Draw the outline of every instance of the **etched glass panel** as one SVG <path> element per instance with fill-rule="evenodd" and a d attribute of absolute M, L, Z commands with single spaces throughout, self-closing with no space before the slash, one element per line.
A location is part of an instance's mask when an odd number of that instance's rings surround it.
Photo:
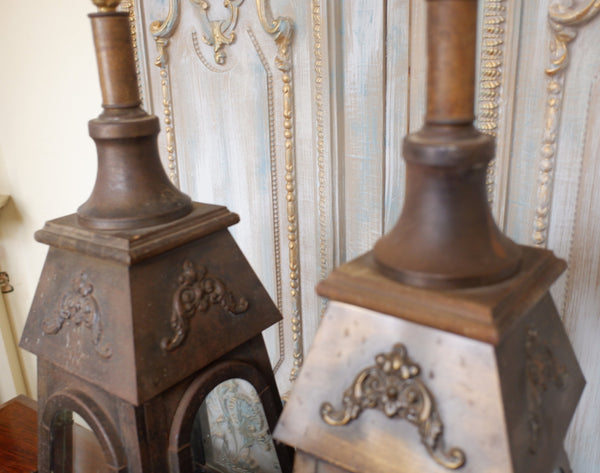
<path fill-rule="evenodd" d="M 255 390 L 250 383 L 240 379 L 232 379 L 218 385 L 207 397 L 197 412 L 194 422 L 192 434 L 192 454 L 195 473 L 210 471 L 205 466 L 222 473 L 276 473 L 281 471 L 266 417 L 261 403 Z"/>

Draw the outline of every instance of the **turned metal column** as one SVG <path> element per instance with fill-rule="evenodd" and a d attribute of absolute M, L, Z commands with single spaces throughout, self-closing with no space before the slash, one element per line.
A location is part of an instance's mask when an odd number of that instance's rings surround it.
<path fill-rule="evenodd" d="M 406 164 L 406 196 L 402 214 L 396 226 L 376 244 L 374 251 L 380 270 L 389 277 L 411 285 L 444 288 L 478 286 L 497 282 L 513 275 L 518 268 L 521 254 L 520 248 L 500 232 L 494 221 L 488 204 L 485 183 L 487 165 L 494 155 L 495 145 L 494 139 L 473 128 L 477 0 L 428 0 L 427 5 L 428 71 L 427 112 L 423 129 L 405 137 L 403 153 Z"/>
<path fill-rule="evenodd" d="M 191 199 L 173 186 L 162 167 L 156 142 L 160 128 L 158 117 L 149 115 L 141 109 L 133 51 L 129 30 L 129 19 L 127 13 L 114 11 L 119 2 L 96 0 L 99 12 L 90 14 L 103 101 L 103 113 L 97 118 L 89 122 L 89 131 L 96 144 L 98 153 L 98 171 L 95 185 L 90 197 L 77 211 L 80 224 L 90 228 L 107 230 L 132 228 L 165 223 L 183 217 L 192 211 Z"/>

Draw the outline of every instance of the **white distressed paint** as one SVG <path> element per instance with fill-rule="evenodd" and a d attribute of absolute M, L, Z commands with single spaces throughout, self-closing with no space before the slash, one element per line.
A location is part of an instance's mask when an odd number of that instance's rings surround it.
<path fill-rule="evenodd" d="M 403 190 L 401 162 L 396 160 L 403 133 L 421 127 L 424 107 L 424 1 L 390 0 L 383 2 L 321 0 L 321 53 L 323 57 L 322 124 L 317 119 L 314 19 L 314 1 L 271 0 L 272 14 L 291 17 L 297 27 L 293 42 L 294 124 L 296 159 L 296 191 L 300 240 L 303 331 L 306 351 L 321 319 L 322 303 L 312 290 L 326 269 L 368 249 L 399 212 Z M 0 117 L 0 192 L 12 194 L 14 200 L 3 212 L 0 230 L 3 269 L 8 271 L 16 291 L 7 297 L 7 310 L 16 332 L 21 332 L 47 249 L 31 238 L 44 221 L 73 212 L 88 196 L 94 179 L 94 151 L 85 123 L 101 111 L 87 13 L 94 9 L 85 2 L 71 0 L 59 14 L 55 5 L 37 5 L 34 10 L 17 2 L 5 12 L 2 34 L 6 48 L 4 85 L 0 90 L 4 113 Z M 273 298 L 277 299 L 272 191 L 268 164 L 266 73 L 247 32 L 251 28 L 271 67 L 278 179 L 281 304 L 284 315 L 285 359 L 278 376 L 283 392 L 289 389 L 288 375 L 292 361 L 292 348 L 284 175 L 281 76 L 274 62 L 278 45 L 260 26 L 253 0 L 242 4 L 236 42 L 226 47 L 229 59 L 224 72 L 213 73 L 198 60 L 190 35 L 196 19 L 191 2 L 182 0 L 183 18 L 170 45 L 180 185 L 196 199 L 225 204 L 243 218 L 233 233 Z M 570 270 L 553 291 L 589 383 L 566 444 L 575 472 L 591 473 L 600 462 L 598 404 L 599 352 L 598 247 L 596 183 L 600 177 L 597 140 L 598 116 L 600 56 L 594 53 L 600 34 L 598 18 L 578 29 L 578 37 L 570 44 L 559 132 L 548 246 L 570 262 Z M 500 187 L 494 213 L 505 216 L 507 233 L 519 242 L 529 243 L 535 211 L 539 152 L 545 123 L 546 74 L 549 58 L 548 0 L 540 2 L 509 2 L 499 140 L 502 170 L 495 185 Z M 168 1 L 145 0 L 136 2 L 138 45 L 146 105 L 164 120 L 159 69 L 153 65 L 156 53 L 148 23 L 166 16 Z M 35 388 L 35 359 L 25 354 L 23 362 L 28 387 Z M 278 332 L 272 329 L 266 337 L 275 363 L 278 356 Z M 211 0 L 211 17 L 225 18 L 222 2 Z M 319 145 L 326 183 L 319 190 Z M 159 139 L 163 160 L 167 164 L 164 133 Z M 201 43 L 207 61 L 212 59 L 211 48 Z M 69 54 L 59 54 L 60 46 L 69 44 Z M 587 1 L 575 0 L 573 6 L 584 6 Z M 321 146 L 316 132 L 324 132 Z"/>

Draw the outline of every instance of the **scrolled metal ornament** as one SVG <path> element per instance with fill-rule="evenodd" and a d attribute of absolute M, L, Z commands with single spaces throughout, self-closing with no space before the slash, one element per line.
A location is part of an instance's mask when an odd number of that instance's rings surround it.
<path fill-rule="evenodd" d="M 104 358 L 109 359 L 112 355 L 112 347 L 107 343 L 102 343 L 103 333 L 103 326 L 101 318 L 101 313 L 97 302 L 93 295 L 94 286 L 89 281 L 88 275 L 82 272 L 73 282 L 73 290 L 64 294 L 61 300 L 60 308 L 44 319 L 42 323 L 42 330 L 48 335 L 54 335 L 60 332 L 66 324 L 72 323 L 76 327 L 84 326 L 92 332 L 92 342 L 97 353 Z"/>
<path fill-rule="evenodd" d="M 321 416 L 326 423 L 333 426 L 343 426 L 355 419 L 366 409 L 377 409 L 383 411 L 387 417 L 404 419 L 418 427 L 421 441 L 432 458 L 439 464 L 449 469 L 457 469 L 464 465 L 466 460 L 465 452 L 457 447 L 446 449 L 443 434 L 443 425 L 432 395 L 420 378 L 420 367 L 411 360 L 404 345 L 396 344 L 390 353 L 378 354 L 375 359 L 376 364 L 361 371 L 352 384 L 343 394 L 343 409 L 337 411 L 329 401 L 321 405 Z"/>
<path fill-rule="evenodd" d="M 236 298 L 227 288 L 225 283 L 217 277 L 209 274 L 203 265 L 197 271 L 192 261 L 186 260 L 183 264 L 183 272 L 179 278 L 179 285 L 173 297 L 173 308 L 170 323 L 175 335 L 171 337 L 165 337 L 161 342 L 161 347 L 166 351 L 173 350 L 181 345 L 189 332 L 190 320 L 198 312 L 206 312 L 214 305 L 219 304 L 232 314 L 240 314 L 248 310 L 248 301 L 242 297 Z"/>

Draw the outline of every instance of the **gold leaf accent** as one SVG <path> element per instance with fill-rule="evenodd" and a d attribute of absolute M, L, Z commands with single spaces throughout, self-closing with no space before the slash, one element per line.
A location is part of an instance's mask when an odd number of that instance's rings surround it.
<path fill-rule="evenodd" d="M 505 30 L 502 25 L 507 22 L 505 0 L 487 0 L 484 5 L 484 26 L 482 30 L 481 67 L 480 78 L 478 126 L 481 131 L 495 137 L 499 124 L 499 113 L 494 111 L 499 109 L 500 92 L 503 82 L 503 75 L 505 36 Z M 488 167 L 486 181 L 489 203 L 493 203 L 494 193 L 496 160 L 492 160 Z"/>
<path fill-rule="evenodd" d="M 287 205 L 289 266 L 290 273 L 289 280 L 289 286 L 292 303 L 291 325 L 293 345 L 293 366 L 289 377 L 292 382 L 296 379 L 303 362 L 303 344 L 300 276 L 298 232 L 295 161 L 293 92 L 291 47 L 294 29 L 294 25 L 291 19 L 286 17 L 272 18 L 266 0 L 256 0 L 257 11 L 261 25 L 266 32 L 273 37 L 278 47 L 278 52 L 275 62 L 282 75 L 284 133 L 286 198 Z"/>
<path fill-rule="evenodd" d="M 239 9 L 244 0 L 223 0 L 224 7 L 229 10 L 229 17 L 224 20 L 210 20 L 208 16 L 209 4 L 206 0 L 189 0 L 200 7 L 200 24 L 203 30 L 202 39 L 206 45 L 213 46 L 215 62 L 219 65 L 224 65 L 226 61 L 227 57 L 224 50 L 224 46 L 232 44 L 236 39 L 235 30 L 239 14 Z"/>
<path fill-rule="evenodd" d="M 324 62 L 322 38 L 322 31 L 323 23 L 321 5 L 321 0 L 311 0 L 313 42 L 314 80 L 314 97 L 316 129 L 316 149 L 318 173 L 318 214 L 319 236 L 319 276 L 321 280 L 325 279 L 331 270 L 329 263 L 327 237 L 328 233 L 327 222 L 327 191 L 325 137 L 325 106 L 323 97 L 324 69 Z M 326 298 L 320 298 L 320 306 L 319 315 L 323 318 L 326 308 Z"/>
<path fill-rule="evenodd" d="M 169 39 L 173 34 L 178 24 L 179 16 L 180 0 L 169 0 L 169 8 L 168 13 L 165 19 L 153 21 L 150 26 L 150 30 L 154 38 L 158 55 L 155 61 L 155 65 L 160 68 L 160 81 L 163 103 L 163 119 L 165 126 L 165 130 L 167 141 L 167 159 L 168 175 L 173 184 L 179 187 L 179 181 L 177 155 L 173 114 L 168 51 Z"/>
<path fill-rule="evenodd" d="M 577 36 L 577 28 L 587 24 L 600 13 L 600 0 L 594 0 L 580 9 L 566 8 L 558 2 L 553 3 L 549 9 L 549 22 L 552 34 L 549 47 L 550 51 L 550 66 L 546 69 L 547 79 L 547 96 L 545 114 L 545 125 L 538 168 L 536 212 L 534 216 L 532 238 L 534 245 L 542 248 L 547 246 L 554 178 L 554 174 L 558 136 L 563 97 L 563 89 L 566 71 L 568 64 L 568 46 Z"/>
<path fill-rule="evenodd" d="M 98 8 L 100 12 L 115 12 L 121 1 L 122 0 L 92 0 L 93 4 Z"/>
<path fill-rule="evenodd" d="M 275 134 L 275 120 L 273 84 L 273 75 L 269 64 L 252 30 L 248 28 L 247 32 L 254 47 L 258 55 L 267 77 L 268 105 L 269 139 L 270 147 L 269 145 L 270 162 L 272 211 L 273 219 L 273 234 L 274 252 L 276 295 L 277 308 L 283 313 L 282 265 L 281 264 L 281 248 L 280 239 L 281 231 L 279 203 L 277 154 L 275 144 L 276 139 Z M 278 324 L 279 357 L 273 368 L 273 372 L 277 373 L 284 361 L 285 357 L 285 343 L 284 322 L 280 321 Z"/>

